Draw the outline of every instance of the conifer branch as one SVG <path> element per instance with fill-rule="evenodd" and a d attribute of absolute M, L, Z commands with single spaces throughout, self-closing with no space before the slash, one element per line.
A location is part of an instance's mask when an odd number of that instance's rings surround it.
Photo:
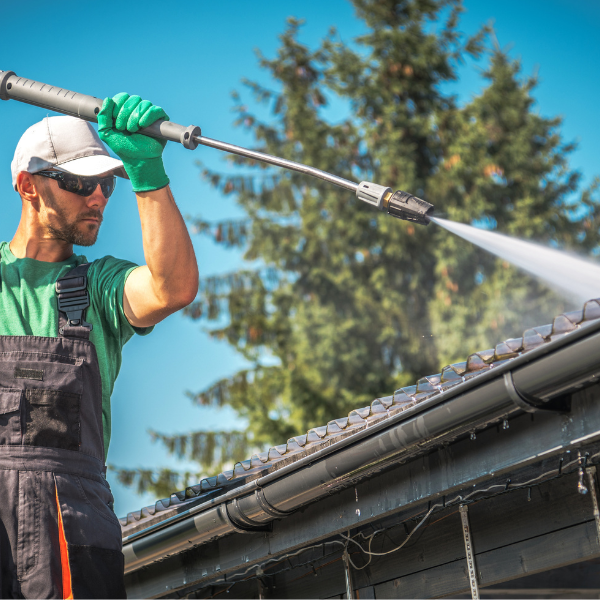
<path fill-rule="evenodd" d="M 158 498 L 168 498 L 173 492 L 183 489 L 189 485 L 195 483 L 201 479 L 202 473 L 182 472 L 174 471 L 167 468 L 163 468 L 158 470 L 146 469 L 128 469 L 110 465 L 109 469 L 115 473 L 118 481 L 126 487 L 133 487 L 138 494 L 151 493 Z"/>
<path fill-rule="evenodd" d="M 168 454 L 173 455 L 180 459 L 185 459 L 197 462 L 204 471 L 218 473 L 227 464 L 232 464 L 246 458 L 251 448 L 250 440 L 245 432 L 237 431 L 198 431 L 176 435 L 169 435 L 150 430 L 149 432 L 152 442 L 162 442 Z"/>

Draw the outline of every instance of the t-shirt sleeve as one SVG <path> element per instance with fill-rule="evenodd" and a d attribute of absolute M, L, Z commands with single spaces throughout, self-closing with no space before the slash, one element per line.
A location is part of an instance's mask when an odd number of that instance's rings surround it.
<path fill-rule="evenodd" d="M 123 305 L 123 295 L 125 282 L 130 273 L 138 267 L 135 263 L 110 256 L 106 256 L 94 262 L 90 268 L 90 284 L 92 288 L 92 296 L 91 300 L 95 305 L 95 310 L 112 332 L 114 336 L 120 338 L 122 346 L 136 333 L 140 335 L 146 335 L 153 330 L 153 326 L 142 328 L 135 327 L 130 324 L 125 315 Z"/>

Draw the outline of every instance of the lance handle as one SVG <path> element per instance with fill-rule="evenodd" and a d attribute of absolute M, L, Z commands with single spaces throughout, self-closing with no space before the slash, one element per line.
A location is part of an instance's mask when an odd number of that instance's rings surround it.
<path fill-rule="evenodd" d="M 13 71 L 0 71 L 0 99 L 5 100 L 13 99 L 18 101 L 79 118 L 88 121 L 97 123 L 103 100 L 92 96 L 86 95 L 18 76 Z M 180 143 L 189 149 L 195 149 L 198 143 L 196 138 L 202 135 L 199 127 L 193 126 L 186 127 L 170 121 L 160 120 L 150 126 L 139 130 L 139 133 L 153 137 L 161 138 Z"/>

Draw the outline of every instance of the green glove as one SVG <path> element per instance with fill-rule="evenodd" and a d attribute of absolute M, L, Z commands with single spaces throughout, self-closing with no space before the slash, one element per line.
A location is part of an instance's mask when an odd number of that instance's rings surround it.
<path fill-rule="evenodd" d="M 136 133 L 139 129 L 149 126 L 159 119 L 170 120 L 163 109 L 138 96 L 130 96 L 125 93 L 120 93 L 111 98 L 106 98 L 98 115 L 98 128 L 99 136 L 115 153 L 122 160 L 135 192 L 150 191 L 165 187 L 169 182 L 162 160 L 162 153 L 167 141 Z"/>

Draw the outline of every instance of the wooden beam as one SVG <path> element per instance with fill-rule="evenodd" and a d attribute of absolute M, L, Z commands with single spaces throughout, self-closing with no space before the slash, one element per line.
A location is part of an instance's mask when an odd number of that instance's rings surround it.
<path fill-rule="evenodd" d="M 481 586 L 494 585 L 531 574 L 575 563 L 600 556 L 600 552 L 595 529 L 594 520 L 486 552 L 477 555 Z M 469 588 L 465 558 L 447 564 L 392 580 L 375 586 L 375 594 L 377 598 L 436 598 L 468 592 Z"/>
<path fill-rule="evenodd" d="M 577 475 L 573 474 L 546 483 L 532 490 L 531 501 L 525 489 L 505 493 L 470 505 L 471 530 L 479 569 L 479 580 L 482 586 L 490 579 L 485 570 L 490 567 L 486 557 L 491 552 L 528 540 L 541 539 L 546 535 L 589 522 L 594 523 L 590 498 L 577 493 Z M 396 581 L 410 581 L 409 597 L 428 597 L 435 592 L 426 583 L 432 578 L 441 585 L 440 580 L 447 578 L 449 582 L 459 581 L 468 584 L 465 568 L 465 552 L 457 506 L 433 514 L 429 523 L 401 550 L 373 558 L 367 568 L 352 572 L 356 588 L 360 589 Z M 275 576 L 276 593 L 273 597 L 284 598 L 304 597 L 308 598 L 329 597 L 344 592 L 343 568 L 338 554 L 321 560 L 315 559 L 312 566 L 297 568 Z M 403 527 L 398 525 L 388 530 L 389 539 L 382 535 L 378 536 L 371 549 L 376 552 L 387 552 L 402 542 L 406 535 Z M 356 548 L 351 557 L 359 567 L 365 564 L 367 558 Z M 235 587 L 235 593 L 244 598 L 243 588 Z M 547 553 L 542 543 L 539 550 L 541 556 Z M 549 569 L 555 567 L 554 558 L 550 557 Z M 304 556 L 301 562 L 307 562 L 311 556 Z M 392 588 L 391 596 L 400 592 Z M 520 571 L 512 576 L 517 577 L 523 575 Z M 576 560 L 584 560 L 586 553 Z"/>

